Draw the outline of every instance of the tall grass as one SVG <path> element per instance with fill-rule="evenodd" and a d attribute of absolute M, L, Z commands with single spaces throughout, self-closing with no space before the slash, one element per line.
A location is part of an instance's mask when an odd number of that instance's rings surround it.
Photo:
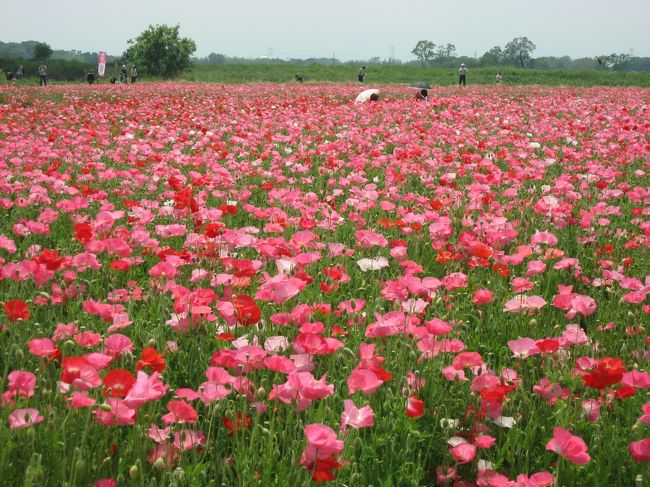
<path fill-rule="evenodd" d="M 270 65 L 195 65 L 182 75 L 183 80 L 196 82 L 219 83 L 258 83 L 262 82 L 281 83 L 293 82 L 295 73 L 301 75 L 307 83 L 357 83 L 357 67 L 343 66 L 303 65 Z M 618 72 L 598 70 L 545 70 L 490 67 L 486 68 L 474 68 L 470 66 L 467 80 L 468 84 L 494 84 L 497 72 L 503 74 L 503 84 L 510 85 L 593 86 L 635 86 L 646 87 L 650 86 L 650 73 L 642 72 Z M 366 85 L 377 85 L 408 83 L 421 81 L 436 85 L 452 85 L 458 82 L 457 70 L 453 68 L 426 68 L 410 66 L 386 66 L 379 67 L 369 66 L 367 70 Z"/>

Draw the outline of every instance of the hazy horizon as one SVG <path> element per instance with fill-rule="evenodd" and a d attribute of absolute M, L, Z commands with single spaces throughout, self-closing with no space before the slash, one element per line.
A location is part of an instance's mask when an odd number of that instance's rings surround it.
<path fill-rule="evenodd" d="M 479 56 L 496 45 L 503 46 L 515 37 L 526 36 L 537 45 L 533 57 L 569 55 L 573 59 L 611 53 L 624 53 L 636 56 L 650 56 L 650 30 L 646 26 L 650 13 L 650 2 L 646 0 L 620 0 L 613 8 L 611 2 L 600 0 L 572 2 L 549 0 L 543 4 L 528 5 L 512 0 L 495 0 L 491 2 L 467 0 L 454 6 L 419 0 L 404 1 L 398 7 L 384 0 L 351 2 L 332 0 L 324 7 L 297 0 L 279 0 L 273 3 L 253 0 L 240 4 L 219 1 L 207 4 L 194 0 L 187 0 L 181 4 L 168 0 L 118 1 L 90 4 L 79 0 L 62 0 L 56 3 L 39 0 L 25 4 L 0 0 L 0 30 L 3 42 L 41 41 L 49 43 L 53 49 L 89 51 L 106 51 L 112 55 L 121 55 L 128 45 L 126 40 L 134 38 L 151 24 L 180 24 L 181 35 L 193 39 L 197 45 L 195 56 L 204 57 L 213 52 L 235 57 L 319 58 L 335 56 L 342 61 L 394 57 L 403 61 L 415 59 L 410 52 L 419 40 L 429 40 L 437 44 L 453 43 L 456 47 L 456 55 Z"/>

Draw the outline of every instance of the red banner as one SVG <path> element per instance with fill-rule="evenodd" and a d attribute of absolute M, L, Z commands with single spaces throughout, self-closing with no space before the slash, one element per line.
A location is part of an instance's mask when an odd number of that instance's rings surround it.
<path fill-rule="evenodd" d="M 98 63 L 98 76 L 103 77 L 105 73 L 106 59 L 106 52 L 101 52 L 100 50 L 99 54 Z"/>

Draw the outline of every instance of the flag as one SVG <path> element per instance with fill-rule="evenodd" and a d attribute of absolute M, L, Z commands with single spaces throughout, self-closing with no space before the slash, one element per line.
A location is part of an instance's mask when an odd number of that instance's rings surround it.
<path fill-rule="evenodd" d="M 103 77 L 105 73 L 106 59 L 106 52 L 101 51 L 99 52 L 98 61 L 98 76 Z"/>

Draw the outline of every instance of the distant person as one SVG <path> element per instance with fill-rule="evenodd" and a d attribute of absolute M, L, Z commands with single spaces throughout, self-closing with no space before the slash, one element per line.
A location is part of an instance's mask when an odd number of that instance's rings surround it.
<path fill-rule="evenodd" d="M 9 81 L 15 80 L 16 78 L 14 73 L 10 71 L 9 71 L 4 75 L 6 76 L 6 80 Z"/>
<path fill-rule="evenodd" d="M 47 67 L 45 64 L 41 63 L 38 67 L 38 71 L 40 80 L 40 86 L 47 86 Z"/>
<path fill-rule="evenodd" d="M 497 73 L 496 78 L 496 83 L 497 85 L 501 85 L 502 81 L 502 75 L 499 73 Z"/>
<path fill-rule="evenodd" d="M 117 82 L 117 78 L 114 76 L 112 76 L 109 81 L 111 84 L 115 84 Z"/>
<path fill-rule="evenodd" d="M 126 84 L 128 83 L 127 72 L 127 70 L 126 65 L 122 65 L 121 71 L 120 74 L 120 82 Z"/>
<path fill-rule="evenodd" d="M 16 71 L 15 75 L 16 79 L 22 79 L 22 78 L 24 74 L 24 68 L 22 64 L 21 64 Z"/>
<path fill-rule="evenodd" d="M 379 101 L 380 98 L 378 93 L 372 93 L 369 98 L 369 101 L 372 102 Z"/>
<path fill-rule="evenodd" d="M 302 83 L 304 82 L 304 78 L 303 77 L 298 75 L 299 74 L 295 74 L 294 77 L 296 82 Z"/>
<path fill-rule="evenodd" d="M 425 89 L 423 89 L 417 93 L 415 97 L 417 101 L 418 100 L 427 100 L 428 98 L 428 91 Z"/>
<path fill-rule="evenodd" d="M 135 65 L 132 65 L 132 67 L 130 73 L 131 78 L 131 82 L 133 85 L 136 81 L 138 76 L 137 70 Z"/>
<path fill-rule="evenodd" d="M 90 71 L 89 71 L 86 77 L 86 80 L 89 85 L 90 85 L 94 84 L 95 80 L 95 75 Z"/>
<path fill-rule="evenodd" d="M 359 69 L 358 74 L 358 80 L 360 83 L 364 83 L 365 78 L 366 74 L 366 68 L 367 67 L 363 66 Z"/>
<path fill-rule="evenodd" d="M 466 79 L 467 71 L 468 71 L 464 63 L 462 63 L 459 69 L 459 86 L 462 84 L 464 87 L 466 84 Z"/>

